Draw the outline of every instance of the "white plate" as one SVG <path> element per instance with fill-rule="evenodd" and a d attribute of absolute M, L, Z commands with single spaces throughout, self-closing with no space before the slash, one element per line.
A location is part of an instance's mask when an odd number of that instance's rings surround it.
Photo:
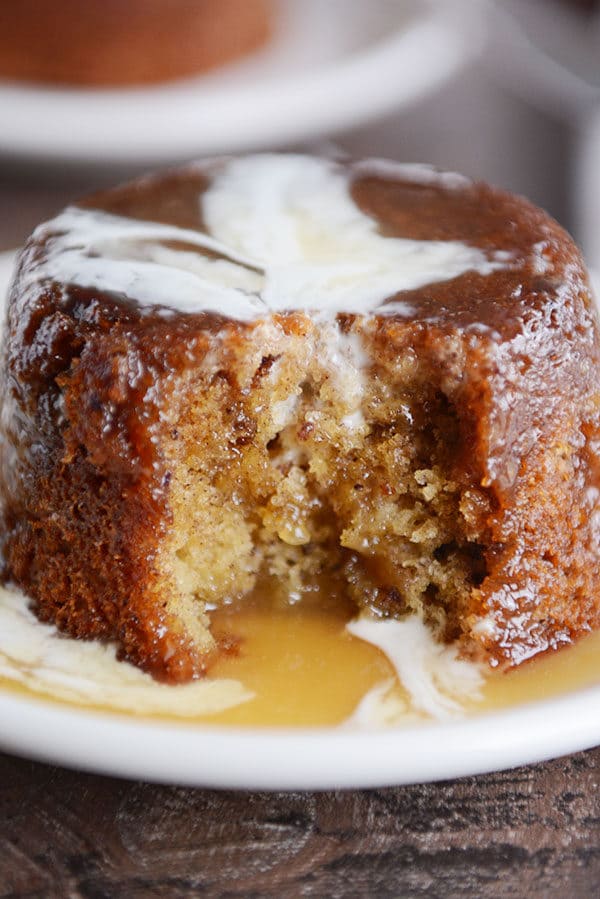
<path fill-rule="evenodd" d="M 206 76 L 157 87 L 133 90 L 67 90 L 0 82 L 0 151 L 21 157 L 95 162 L 154 163 L 209 153 L 287 144 L 362 123 L 414 101 L 447 78 L 480 48 L 479 31 L 472 10 L 467 21 L 451 13 L 456 3 L 414 0 L 366 2 L 358 0 L 283 0 L 275 37 L 269 46 L 249 59 Z"/>
<path fill-rule="evenodd" d="M 311 789 L 360 788 L 431 781 L 503 769 L 589 748 L 600 743 L 600 685 L 554 699 L 457 721 L 381 730 L 357 731 L 341 728 L 289 729 L 244 729 L 147 720 L 53 704 L 0 689 L 0 749 L 37 759 L 100 773 L 180 785 L 251 789 Z M 12 269 L 14 254 L 0 254 L 0 297 L 4 294 Z"/>
<path fill-rule="evenodd" d="M 48 762 L 99 773 L 165 783 L 237 789 L 316 789 L 361 788 L 425 782 L 493 771 L 551 758 L 600 744 L 600 688 L 593 688 L 558 699 L 457 722 L 377 731 L 355 732 L 332 728 L 311 730 L 245 729 L 158 723 L 58 707 L 0 692 L 1 749 Z"/>

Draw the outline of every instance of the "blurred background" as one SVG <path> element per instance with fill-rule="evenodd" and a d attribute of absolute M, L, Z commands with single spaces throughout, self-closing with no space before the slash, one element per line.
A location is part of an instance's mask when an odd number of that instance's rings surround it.
<path fill-rule="evenodd" d="M 430 162 L 525 194 L 548 210 L 576 236 L 592 266 L 600 269 L 600 0 L 84 0 L 2 0 L 0 10 L 0 250 L 17 247 L 36 223 L 79 195 L 151 168 L 215 153 L 274 148 L 342 149 L 352 154 Z"/>

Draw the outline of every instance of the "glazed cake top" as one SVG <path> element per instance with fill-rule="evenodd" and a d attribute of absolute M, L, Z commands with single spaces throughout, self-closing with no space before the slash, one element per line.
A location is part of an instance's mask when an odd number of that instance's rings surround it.
<path fill-rule="evenodd" d="M 513 335 L 526 310 L 587 290 L 577 250 L 561 229 L 545 214 L 523 200 L 454 174 L 440 173 L 429 167 L 371 160 L 355 163 L 293 154 L 260 154 L 243 157 L 209 160 L 108 191 L 69 208 L 37 229 L 21 270 L 19 293 L 36 291 L 52 283 L 130 305 L 144 315 L 195 315 L 208 324 L 222 324 L 224 317 L 247 323 L 275 313 L 304 311 L 317 318 L 332 319 L 340 312 L 456 326 L 484 333 Z"/>

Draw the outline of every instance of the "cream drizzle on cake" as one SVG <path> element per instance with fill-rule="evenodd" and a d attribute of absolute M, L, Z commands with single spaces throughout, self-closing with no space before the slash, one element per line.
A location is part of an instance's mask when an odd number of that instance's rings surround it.
<path fill-rule="evenodd" d="M 35 231 L 35 239 L 47 238 L 46 255 L 37 262 L 28 260 L 28 282 L 52 281 L 126 295 L 141 305 L 193 313 L 214 312 L 246 322 L 272 313 L 299 310 L 328 319 L 340 313 L 411 316 L 413 308 L 396 295 L 473 271 L 485 275 L 510 263 L 504 258 L 458 241 L 418 240 L 383 236 L 374 220 L 362 211 L 351 197 L 352 172 L 333 161 L 300 155 L 258 154 L 228 161 L 213 173 L 212 181 L 198 200 L 207 232 L 126 218 L 87 208 L 71 207 Z M 422 166 L 416 166 L 415 180 L 423 180 Z M 411 166 L 398 166 L 405 179 Z M 356 168 L 357 175 L 366 171 L 364 165 Z M 375 174 L 382 163 L 373 161 Z M 427 179 L 435 177 L 428 168 Z"/>

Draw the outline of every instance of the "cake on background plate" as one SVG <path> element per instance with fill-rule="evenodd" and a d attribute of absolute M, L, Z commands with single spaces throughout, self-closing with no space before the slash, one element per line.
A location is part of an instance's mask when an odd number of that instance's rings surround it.
<path fill-rule="evenodd" d="M 241 57 L 264 44 L 270 34 L 272 13 L 270 0 L 112 0 L 5 0 L 0 6 L 0 77 L 29 82 L 95 87 L 108 87 L 154 83 L 195 75 Z"/>
<path fill-rule="evenodd" d="M 3 578 L 26 591 L 38 616 L 75 637 L 116 640 L 122 655 L 167 682 L 183 681 L 205 672 L 224 645 L 210 630 L 210 610 L 262 588 L 294 603 L 326 582 L 370 614 L 393 617 L 420 614 L 442 641 L 457 641 L 464 656 L 505 668 L 569 642 L 600 624 L 598 521 L 600 510 L 600 364 L 598 331 L 587 274 L 575 245 L 556 223 L 526 201 L 454 174 L 378 160 L 347 162 L 301 155 L 263 154 L 210 160 L 145 178 L 86 199 L 37 229 L 23 251 L 11 291 L 1 364 L 0 481 Z"/>

